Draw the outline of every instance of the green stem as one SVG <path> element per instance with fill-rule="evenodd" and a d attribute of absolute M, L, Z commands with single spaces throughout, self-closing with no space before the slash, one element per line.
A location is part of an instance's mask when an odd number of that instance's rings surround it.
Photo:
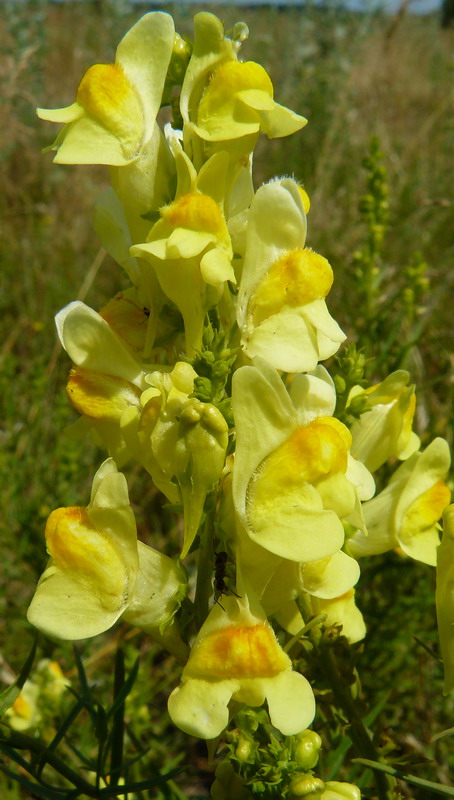
<path fill-rule="evenodd" d="M 196 589 L 194 602 L 195 618 L 198 629 L 202 626 L 208 615 L 209 609 L 209 601 L 213 591 L 212 584 L 214 557 L 213 541 L 214 533 L 214 507 L 207 510 L 206 517 L 202 530 L 200 532 L 200 545 L 198 559 L 198 567 Z"/>
<path fill-rule="evenodd" d="M 374 763 L 379 762 L 380 756 L 376 749 L 369 732 L 362 721 L 349 687 L 345 684 L 339 671 L 331 643 L 322 637 L 319 643 L 321 655 L 319 662 L 338 702 L 350 723 L 349 734 L 359 754 L 363 755 Z M 382 771 L 371 765 L 374 771 L 379 800 L 391 800 L 392 796 L 391 791 L 395 785 L 395 781 L 390 781 Z"/>
<path fill-rule="evenodd" d="M 404 773 L 388 765 L 362 758 L 356 758 L 351 760 L 354 763 L 359 763 L 372 769 L 390 775 L 394 776 L 400 780 L 413 785 L 428 789 L 437 794 L 454 798 L 454 787 L 444 786 L 441 784 L 426 780 L 413 775 Z"/>

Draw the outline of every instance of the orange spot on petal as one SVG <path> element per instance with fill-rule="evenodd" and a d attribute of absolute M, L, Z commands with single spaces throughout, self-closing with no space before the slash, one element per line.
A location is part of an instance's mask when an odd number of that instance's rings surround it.
<path fill-rule="evenodd" d="M 290 661 L 277 642 L 271 628 L 265 624 L 259 624 L 252 626 L 232 625 L 210 633 L 194 648 L 186 669 L 186 674 L 191 677 L 228 679 L 273 677 L 290 666 Z"/>

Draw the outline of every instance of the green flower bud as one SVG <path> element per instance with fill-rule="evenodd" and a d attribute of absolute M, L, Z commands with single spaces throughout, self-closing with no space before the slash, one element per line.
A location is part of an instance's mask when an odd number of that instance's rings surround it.
<path fill-rule="evenodd" d="M 251 795 L 244 785 L 242 779 L 235 772 L 230 761 L 224 760 L 217 767 L 215 773 L 215 780 L 211 787 L 210 793 L 212 800 L 251 800 Z"/>
<path fill-rule="evenodd" d="M 321 779 L 309 774 L 302 774 L 295 777 L 291 782 L 289 788 L 289 798 L 304 798 L 307 800 L 319 800 L 322 796 L 326 784 Z"/>
<path fill-rule="evenodd" d="M 311 769 L 317 764 L 319 756 L 319 752 L 322 745 L 321 737 L 314 731 L 308 729 L 299 734 L 296 738 L 294 749 L 294 758 L 300 767 L 307 770 Z"/>
<path fill-rule="evenodd" d="M 166 82 L 175 85 L 181 85 L 184 78 L 191 54 L 191 45 L 186 41 L 177 33 L 175 32 L 172 53 L 168 69 Z"/>
<path fill-rule="evenodd" d="M 241 738 L 237 747 L 235 751 L 235 756 L 238 760 L 242 762 L 251 761 L 251 757 L 253 753 L 254 747 L 253 743 L 243 738 Z"/>
<path fill-rule="evenodd" d="M 336 374 L 333 378 L 337 394 L 342 394 L 345 392 L 346 388 L 346 383 L 345 379 L 341 376 Z"/>
<path fill-rule="evenodd" d="M 361 793 L 358 787 L 349 783 L 334 781 L 328 781 L 325 786 L 325 789 L 321 796 L 321 800 L 361 800 Z"/>
<path fill-rule="evenodd" d="M 185 515 L 185 530 L 182 557 L 186 556 L 195 538 L 200 521 L 206 494 L 213 489 L 219 479 L 224 467 L 228 438 L 228 426 L 222 414 L 214 405 L 194 399 L 191 404 L 185 407 L 181 413 L 179 425 L 179 454 L 181 460 L 175 471 L 175 475 L 179 482 L 183 500 Z"/>

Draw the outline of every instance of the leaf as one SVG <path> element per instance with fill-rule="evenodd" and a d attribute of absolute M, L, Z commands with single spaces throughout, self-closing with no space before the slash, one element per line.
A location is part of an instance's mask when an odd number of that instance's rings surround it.
<path fill-rule="evenodd" d="M 388 765 L 363 758 L 354 758 L 351 763 L 360 763 L 372 769 L 395 777 L 412 785 L 420 787 L 431 791 L 435 794 L 454 798 L 454 787 L 447 786 L 420 778 L 416 776 L 402 772 Z"/>
<path fill-rule="evenodd" d="M 11 707 L 19 695 L 30 673 L 36 653 L 38 638 L 38 634 L 36 634 L 34 638 L 33 644 L 29 654 L 15 682 L 0 694 L 0 716 L 9 708 Z"/>
<path fill-rule="evenodd" d="M 444 730 L 436 734 L 432 737 L 432 742 L 434 742 L 446 736 L 454 735 L 454 727 L 450 727 L 450 728 Z"/>
<path fill-rule="evenodd" d="M 124 702 L 126 695 L 125 690 L 126 684 L 125 680 L 124 659 L 124 653 L 122 649 L 118 648 L 116 654 L 115 669 L 114 692 L 114 702 L 112 707 L 108 712 L 108 716 L 113 713 L 113 722 L 111 734 L 110 779 L 110 785 L 117 787 L 123 768 L 124 724 L 124 718 L 125 706 Z M 139 663 L 137 659 L 135 667 Z"/>
<path fill-rule="evenodd" d="M 70 711 L 56 732 L 55 736 L 47 747 L 46 752 L 54 752 L 83 708 L 86 707 L 86 697 L 81 697 L 76 704 Z M 47 762 L 46 758 L 46 754 L 44 754 L 36 771 L 36 776 L 39 778 Z"/>

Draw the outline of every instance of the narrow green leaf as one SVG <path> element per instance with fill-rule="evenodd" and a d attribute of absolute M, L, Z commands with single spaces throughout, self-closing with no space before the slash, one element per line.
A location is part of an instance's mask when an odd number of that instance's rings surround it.
<path fill-rule="evenodd" d="M 29 780 L 23 774 L 17 774 L 10 770 L 0 762 L 0 771 L 2 772 L 18 783 L 22 788 L 26 789 L 31 797 L 37 797 L 49 800 L 70 800 L 74 795 L 66 790 L 64 796 L 60 790 L 60 792 L 52 791 L 40 786 L 37 784 Z"/>
<path fill-rule="evenodd" d="M 78 673 L 79 680 L 82 690 L 84 694 L 90 694 L 90 690 L 82 660 L 78 649 L 75 645 L 73 648 L 74 657 Z"/>
<path fill-rule="evenodd" d="M 33 644 L 29 654 L 15 682 L 0 694 L 0 716 L 9 708 L 11 707 L 19 695 L 23 687 L 25 682 L 29 675 L 32 667 L 36 652 L 38 639 L 38 634 L 36 634 L 34 638 Z"/>
<path fill-rule="evenodd" d="M 117 692 L 115 692 L 115 697 L 113 705 L 107 710 L 106 715 L 107 719 L 116 714 L 119 707 L 124 703 L 126 698 L 131 691 L 137 678 L 139 667 L 140 658 L 137 658 L 126 681 L 125 680 Z"/>
<path fill-rule="evenodd" d="M 184 769 L 178 769 L 152 779 L 140 782 L 133 783 L 126 785 L 120 785 L 115 788 L 109 787 L 104 788 L 99 791 L 99 796 L 100 798 L 125 795 L 131 793 L 142 791 L 156 787 L 164 784 L 181 773 Z"/>
<path fill-rule="evenodd" d="M 116 653 L 114 687 L 114 703 L 109 713 L 113 713 L 113 722 L 111 740 L 110 786 L 117 787 L 122 770 L 123 754 L 124 734 L 125 690 L 126 684 L 125 680 L 124 657 L 123 649 L 118 648 Z"/>
<path fill-rule="evenodd" d="M 58 729 L 52 741 L 47 745 L 47 752 L 54 752 L 77 717 L 85 706 L 85 698 L 80 698 L 75 706 L 71 710 Z M 44 755 L 39 764 L 36 772 L 36 776 L 39 777 L 47 762 L 45 755 Z"/>
<path fill-rule="evenodd" d="M 420 778 L 416 776 L 402 772 L 388 765 L 362 758 L 356 758 L 351 760 L 354 763 L 360 763 L 374 770 L 379 771 L 397 778 L 410 784 L 419 787 L 430 790 L 434 793 L 447 797 L 454 797 L 454 787 L 447 786 Z"/>
<path fill-rule="evenodd" d="M 450 728 L 444 730 L 436 734 L 432 737 L 432 742 L 434 742 L 446 736 L 454 735 L 454 727 L 450 727 Z"/>

